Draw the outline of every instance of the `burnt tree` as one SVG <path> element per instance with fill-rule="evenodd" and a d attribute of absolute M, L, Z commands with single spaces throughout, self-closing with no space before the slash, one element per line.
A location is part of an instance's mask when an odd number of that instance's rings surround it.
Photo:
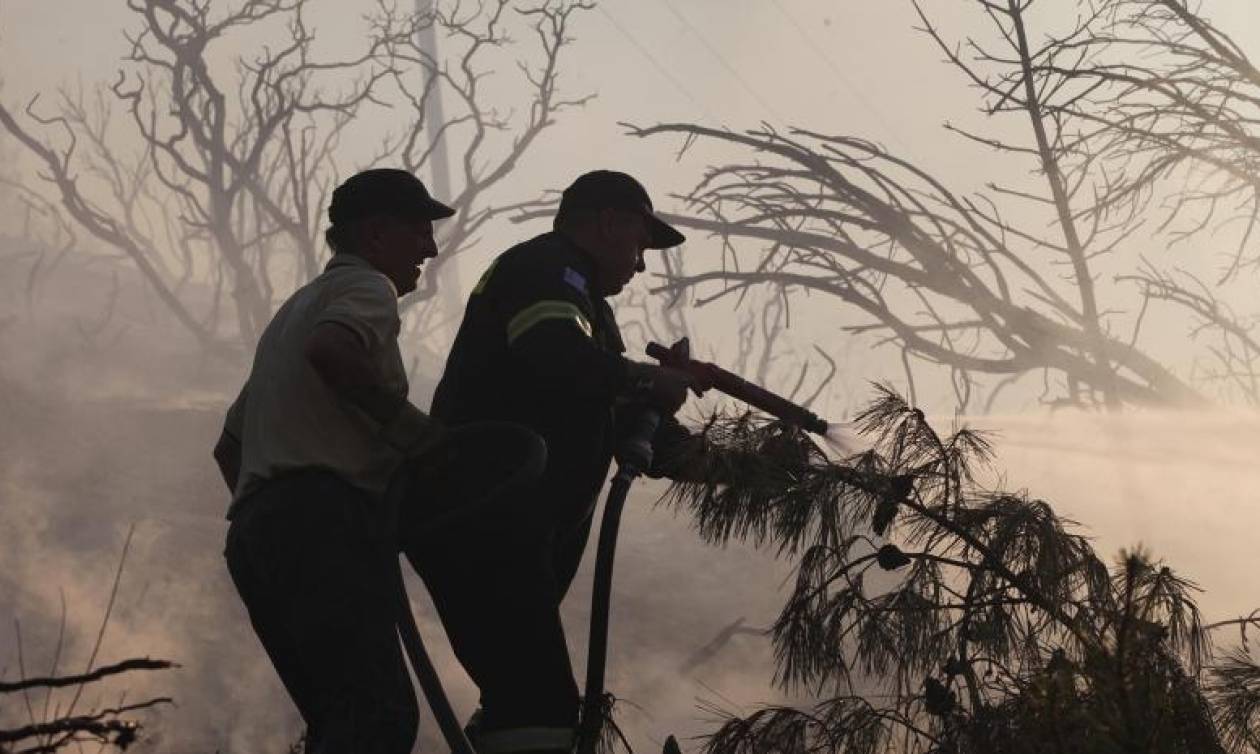
<path fill-rule="evenodd" d="M 923 30 L 980 96 L 983 115 L 1019 126 L 1023 139 L 946 124 L 959 137 L 1028 167 L 1029 179 L 1009 185 L 992 182 L 978 192 L 960 192 L 920 166 L 869 140 L 799 128 L 765 127 L 742 133 L 682 123 L 632 128 L 634 136 L 678 135 L 686 147 L 699 138 L 733 147 L 748 158 L 714 166 L 684 198 L 689 212 L 670 219 L 718 238 L 723 250 L 721 264 L 701 273 L 674 276 L 662 288 L 672 291 L 700 288 L 716 296 L 736 295 L 754 286 L 825 293 L 870 321 L 846 329 L 900 349 L 912 396 L 915 364 L 933 364 L 949 373 L 960 409 L 991 406 L 1004 389 L 1031 374 L 1043 374 L 1045 403 L 1115 409 L 1127 404 L 1193 405 L 1205 403 L 1211 383 L 1224 383 L 1254 402 L 1249 317 L 1234 312 L 1180 273 L 1131 262 L 1132 272 L 1107 281 L 1097 271 L 1102 259 L 1132 260 L 1144 233 L 1194 233 L 1232 200 L 1249 196 L 1250 128 L 1247 57 L 1225 36 L 1175 0 L 1085 3 L 1067 29 L 1043 29 L 1028 0 L 972 4 L 990 22 L 991 36 L 954 44 L 916 3 Z M 1221 336 L 1208 349 L 1217 366 L 1192 370 L 1156 357 L 1138 343 L 1151 304 L 1188 302 L 1203 328 Z M 1192 175 L 1208 183 L 1171 190 L 1170 216 L 1148 228 L 1149 201 L 1165 178 Z M 1101 55 L 1126 52 L 1130 61 L 1123 70 L 1099 63 Z M 1250 199 L 1243 201 L 1241 244 L 1251 237 Z M 1163 53 L 1163 60 L 1132 55 L 1140 43 Z M 1236 164 L 1228 173 L 1206 172 L 1216 161 Z M 1105 31 L 1123 26 L 1134 38 L 1121 40 Z M 1143 85 L 1129 81 L 1140 66 L 1147 66 Z M 1194 220 L 1189 228 L 1173 230 L 1174 218 Z"/>

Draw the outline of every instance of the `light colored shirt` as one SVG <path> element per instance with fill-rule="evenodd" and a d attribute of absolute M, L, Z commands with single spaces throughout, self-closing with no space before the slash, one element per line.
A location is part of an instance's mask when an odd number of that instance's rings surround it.
<path fill-rule="evenodd" d="M 318 374 L 305 355 L 307 341 L 316 326 L 329 321 L 347 327 L 359 337 L 385 378 L 385 389 L 405 398 L 409 385 L 397 341 L 400 325 L 396 289 L 388 278 L 360 257 L 345 253 L 335 255 L 320 275 L 294 293 L 277 311 L 259 340 L 248 381 L 226 416 L 225 431 L 240 440 L 241 466 L 229 518 L 238 503 L 268 480 L 291 470 L 319 467 L 334 472 L 353 485 L 378 495 L 384 492 L 401 456 L 380 437 L 380 426 L 364 412 L 338 396 Z"/>

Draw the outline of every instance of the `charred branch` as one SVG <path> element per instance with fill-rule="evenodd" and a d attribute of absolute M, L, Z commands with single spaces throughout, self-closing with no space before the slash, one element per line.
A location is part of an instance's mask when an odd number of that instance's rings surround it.
<path fill-rule="evenodd" d="M 10 693 L 27 689 L 44 688 L 56 688 L 79 685 L 99 680 L 103 678 L 136 670 L 158 670 L 179 667 L 170 661 L 145 658 L 134 658 L 110 665 L 103 666 L 82 674 L 66 676 L 28 678 L 19 681 L 9 682 L 0 681 L 0 693 Z"/>
<path fill-rule="evenodd" d="M 956 373 L 962 399 L 974 374 L 1005 376 L 1041 369 L 1054 370 L 1089 387 L 1086 398 L 1104 405 L 1107 392 L 1127 403 L 1202 403 L 1198 391 L 1130 343 L 1105 334 L 1106 359 L 1098 360 L 1098 333 L 1082 309 L 1069 302 L 1069 293 L 1012 244 L 1020 237 L 1036 238 L 985 207 L 996 205 L 954 194 L 943 183 L 877 145 L 850 137 L 826 136 L 799 129 L 783 134 L 768 127 L 741 134 L 679 123 L 631 130 L 639 137 L 670 133 L 689 139 L 706 138 L 742 146 L 769 158 L 755 164 L 733 164 L 712 168 L 692 192 L 683 197 L 694 214 L 666 216 L 673 223 L 711 233 L 724 248 L 721 269 L 669 279 L 658 289 L 670 291 L 698 290 L 698 304 L 741 293 L 752 285 L 822 292 L 870 317 L 871 323 L 854 326 L 858 332 L 879 333 L 917 359 L 947 367 Z M 747 265 L 728 252 L 738 242 L 769 242 Z M 914 296 L 922 305 L 918 313 L 897 302 Z"/>

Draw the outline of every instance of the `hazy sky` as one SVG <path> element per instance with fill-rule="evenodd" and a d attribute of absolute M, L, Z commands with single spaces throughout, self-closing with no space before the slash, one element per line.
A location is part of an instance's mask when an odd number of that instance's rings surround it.
<path fill-rule="evenodd" d="M 565 115 L 512 183 L 512 191 L 531 197 L 540 187 L 561 185 L 574 174 L 595 165 L 616 165 L 635 170 L 657 194 L 687 189 L 699 173 L 697 164 L 674 165 L 672 145 L 659 140 L 642 144 L 623 138 L 618 122 L 690 121 L 741 129 L 767 122 L 872 137 L 923 162 L 952 181 L 974 179 L 977 153 L 941 131 L 941 122 L 973 119 L 977 101 L 959 74 L 939 62 L 941 56 L 927 37 L 913 30 L 919 24 L 909 0 L 602 0 L 596 10 L 578 15 L 560 84 L 568 93 L 596 93 L 598 97 L 583 110 Z M 122 0 L 6 0 L 0 6 L 0 94 L 11 104 L 79 77 L 87 84 L 112 80 L 126 46 L 121 30 L 135 25 Z M 311 0 L 308 21 L 326 51 L 349 50 L 362 36 L 361 16 L 376 4 L 341 0 Z M 1260 5 L 1248 0 L 1204 0 L 1206 13 L 1246 45 L 1260 40 Z M 987 21 L 966 0 L 923 0 L 925 9 L 950 37 L 986 28 Z M 1077 14 L 1076 0 L 1041 0 L 1042 13 L 1066 21 Z M 509 84 L 516 72 L 503 68 L 496 74 Z M 377 113 L 383 129 L 388 127 L 388 113 Z"/>
<path fill-rule="evenodd" d="M 597 167 L 623 168 L 641 177 L 662 207 L 678 206 L 667 194 L 687 191 L 701 175 L 710 154 L 702 145 L 681 162 L 675 161 L 678 139 L 631 140 L 617 123 L 697 122 L 743 130 L 768 122 L 777 126 L 801 125 L 827 132 L 851 133 L 877 139 L 945 174 L 965 174 L 970 152 L 934 146 L 948 142 L 939 125 L 947 117 L 967 117 L 975 108 L 962 81 L 937 61 L 939 56 L 927 39 L 911 30 L 914 20 L 909 2 L 826 2 L 787 0 L 608 0 L 577 16 L 559 83 L 567 95 L 596 94 L 585 108 L 564 113 L 494 197 L 510 203 L 539 196 L 544 190 L 561 188 L 580 172 Z M 114 80 L 127 46 L 122 31 L 137 25 L 123 2 L 6 0 L 0 7 L 0 97 L 14 107 L 40 91 L 50 104 L 58 86 L 82 81 L 86 89 Z M 362 17 L 375 3 L 310 0 L 308 20 L 325 55 L 345 54 L 363 42 Z M 460 272 L 447 271 L 442 286 L 467 288 L 490 256 L 535 230 L 501 223 L 488 229 Z M 341 150 L 343 166 L 366 158 L 393 124 L 391 111 L 369 110 Z M 509 60 L 501 60 L 487 86 L 511 106 L 520 106 L 519 76 Z M 697 237 L 687 253 L 704 254 L 707 244 Z M 523 49 L 532 41 L 523 28 L 515 34 Z M 805 345 L 816 337 L 797 326 Z M 959 5 L 940 3 L 943 17 Z M 819 326 L 832 331 L 834 319 Z"/>
<path fill-rule="evenodd" d="M 492 199 L 508 203 L 536 197 L 546 190 L 562 188 L 578 173 L 600 166 L 626 169 L 642 178 L 663 208 L 678 208 L 667 194 L 688 191 L 719 152 L 702 144 L 677 161 L 678 138 L 630 139 L 618 123 L 696 122 L 744 130 L 765 123 L 873 138 L 926 167 L 953 189 L 964 193 L 992 180 L 1021 180 L 1032 166 L 1018 160 L 996 159 L 992 152 L 944 132 L 945 120 L 1013 134 L 1026 141 L 1026 125 L 1017 118 L 980 124 L 975 93 L 959 73 L 943 63 L 932 41 L 913 28 L 920 23 L 909 0 L 603 0 L 594 11 L 578 14 L 572 32 L 576 41 L 565 53 L 560 84 L 567 95 L 597 94 L 585 108 L 562 114 L 509 179 L 496 189 Z M 51 97 L 57 85 L 80 80 L 88 87 L 113 80 L 126 47 L 122 29 L 136 26 L 123 0 L 5 0 L 0 6 L 0 96 L 11 105 L 26 102 L 35 91 Z M 308 18 L 323 54 L 344 53 L 363 43 L 363 17 L 376 3 L 310 0 Z M 544 226 L 524 228 L 502 223 L 488 228 L 460 271 L 448 271 L 442 285 L 467 289 L 491 255 Z M 988 21 L 968 0 L 924 0 L 923 6 L 949 39 L 989 34 Z M 1245 0 L 1204 0 L 1204 12 L 1253 50 L 1260 39 L 1260 4 Z M 398 115 L 377 108 L 367 112 L 341 149 L 343 170 L 367 157 Z M 852 322 L 853 312 L 830 310 L 812 319 L 798 318 L 793 329 L 803 350 L 827 336 L 825 347 L 837 353 L 851 344 L 836 328 Z M 505 58 L 485 85 L 509 107 L 521 105 L 518 73 Z M 1043 0 L 1037 5 L 1046 29 L 1069 22 L 1079 10 L 1076 0 Z M 1163 248 L 1145 250 L 1160 260 L 1210 271 L 1219 266 L 1218 250 L 1160 258 Z M 715 244 L 696 235 L 687 251 L 702 266 L 715 263 Z M 1182 345 L 1185 333 L 1173 323 L 1165 336 L 1160 325 L 1149 328 L 1144 337 Z M 529 31 L 520 28 L 515 35 L 522 50 L 532 50 Z M 1109 278 L 1108 260 L 1097 260 L 1098 273 Z M 857 379 L 884 377 L 881 370 Z"/>
<path fill-rule="evenodd" d="M 940 131 L 942 121 L 971 117 L 976 103 L 960 77 L 942 64 L 929 39 L 911 28 L 918 23 L 909 0 L 604 0 L 597 9 L 578 16 L 561 83 L 567 92 L 599 95 L 583 111 L 566 114 L 512 184 L 515 191 L 532 196 L 540 186 L 561 185 L 572 175 L 595 165 L 618 165 L 635 170 L 657 194 L 687 189 L 697 175 L 697 165 L 674 166 L 672 144 L 659 140 L 640 145 L 623 137 L 618 122 L 692 121 L 743 129 L 765 122 L 875 137 L 947 175 L 965 173 L 973 154 Z M 82 75 L 85 83 L 112 80 L 126 46 L 121 30 L 133 24 L 122 0 L 7 0 L 0 8 L 0 60 L 6 101 L 19 102 Z M 326 50 L 350 49 L 361 35 L 360 18 L 374 3 L 312 0 L 308 19 Z M 951 32 L 984 27 L 973 6 L 958 0 L 927 0 L 926 9 Z M 1213 0 L 1236 18 L 1229 28 L 1249 28 L 1260 16 L 1252 2 Z M 1074 14 L 1074 1 L 1055 0 L 1056 13 Z M 509 82 L 515 71 L 499 70 Z M 389 114 L 378 114 L 387 128 Z"/>

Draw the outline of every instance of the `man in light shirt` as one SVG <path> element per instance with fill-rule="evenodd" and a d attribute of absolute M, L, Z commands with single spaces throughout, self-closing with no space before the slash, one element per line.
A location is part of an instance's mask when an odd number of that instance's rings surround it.
<path fill-rule="evenodd" d="M 431 197 L 422 183 L 407 171 L 377 168 L 354 175 L 333 191 L 326 237 L 334 253 L 324 272 L 285 301 L 261 336 L 247 382 L 228 412 L 214 456 L 233 495 L 225 553 L 230 573 L 261 642 L 307 725 L 307 753 L 407 754 L 413 745 L 418 717 L 416 700 L 396 637 L 393 583 L 384 553 L 393 551 L 383 496 L 401 459 L 422 454 L 441 440 L 443 429 L 407 400 L 408 384 L 397 341 L 400 325 L 397 298 L 415 289 L 422 263 L 437 255 L 432 223 L 455 212 Z"/>

